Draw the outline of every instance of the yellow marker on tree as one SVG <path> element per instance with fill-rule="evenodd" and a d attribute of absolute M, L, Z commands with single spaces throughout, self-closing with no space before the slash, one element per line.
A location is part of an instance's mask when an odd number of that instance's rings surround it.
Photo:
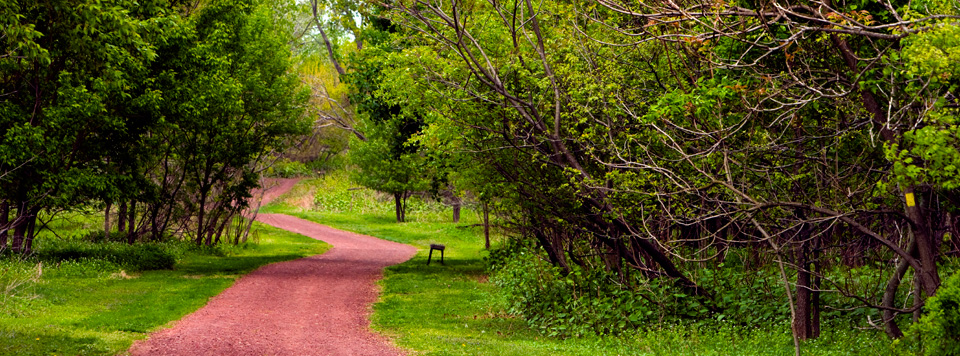
<path fill-rule="evenodd" d="M 913 193 L 905 193 L 906 203 L 908 207 L 913 207 L 916 205 L 914 195 Z"/>

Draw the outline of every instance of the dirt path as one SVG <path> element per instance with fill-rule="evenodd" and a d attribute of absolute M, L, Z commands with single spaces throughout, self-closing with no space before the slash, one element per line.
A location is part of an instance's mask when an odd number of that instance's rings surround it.
<path fill-rule="evenodd" d="M 371 304 L 378 298 L 375 282 L 380 278 L 384 267 L 406 261 L 417 252 L 414 247 L 338 230 L 294 217 L 280 214 L 260 214 L 258 221 L 324 241 L 335 247 L 321 255 L 265 266 L 245 276 L 198 311 L 183 318 L 173 328 L 159 331 L 146 340 L 135 344 L 130 351 L 132 355 L 401 355 L 401 351 L 390 344 L 388 340 L 370 331 L 368 318 Z M 288 189 L 293 184 L 280 184 Z"/>

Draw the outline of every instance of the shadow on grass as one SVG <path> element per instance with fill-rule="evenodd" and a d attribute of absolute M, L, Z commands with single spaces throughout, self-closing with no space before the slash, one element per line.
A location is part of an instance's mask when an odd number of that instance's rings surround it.
<path fill-rule="evenodd" d="M 15 328 L 17 329 L 0 329 L 0 355 L 15 355 L 22 356 L 45 355 L 74 355 L 107 354 L 111 351 L 109 345 L 105 345 L 102 340 L 96 337 L 80 337 L 72 336 L 65 332 L 59 332 L 54 329 L 41 331 L 30 329 Z"/>
<path fill-rule="evenodd" d="M 284 254 L 280 255 L 258 256 L 235 256 L 215 257 L 193 258 L 185 259 L 178 264 L 175 269 L 181 272 L 193 275 L 200 275 L 204 276 L 228 274 L 243 274 L 254 270 L 265 265 L 273 263 L 293 260 L 305 257 L 299 254 Z"/>
<path fill-rule="evenodd" d="M 421 251 L 418 255 L 406 262 L 398 265 L 388 267 L 387 270 L 396 273 L 409 273 L 418 274 L 426 276 L 460 276 L 464 275 L 478 278 L 486 275 L 484 261 L 480 258 L 445 258 L 444 264 L 441 264 L 438 257 L 435 255 L 428 266 L 426 253 Z"/>

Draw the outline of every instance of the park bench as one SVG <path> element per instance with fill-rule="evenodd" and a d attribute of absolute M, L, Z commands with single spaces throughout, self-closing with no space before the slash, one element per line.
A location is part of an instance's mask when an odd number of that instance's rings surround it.
<path fill-rule="evenodd" d="M 445 245 L 439 244 L 431 244 L 429 253 L 428 257 L 428 261 L 427 265 L 429 265 L 431 260 L 433 251 L 436 250 L 440 251 L 441 257 L 441 264 L 444 264 L 444 255 Z"/>

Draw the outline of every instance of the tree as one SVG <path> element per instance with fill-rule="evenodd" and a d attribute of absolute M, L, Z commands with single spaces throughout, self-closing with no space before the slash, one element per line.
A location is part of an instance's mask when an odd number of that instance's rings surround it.
<path fill-rule="evenodd" d="M 161 9 L 177 3 L 161 0 L 144 2 L 139 11 L 134 11 L 134 2 L 87 0 L 68 1 L 52 0 L 48 1 L 9 1 L 0 6 L 0 20 L 4 41 L 0 42 L 0 121 L 0 171 L 6 172 L 0 180 L 3 187 L 2 201 L 16 211 L 16 217 L 3 226 L 3 230 L 14 229 L 12 250 L 26 252 L 30 250 L 38 212 L 43 210 L 68 208 L 92 199 L 116 194 L 116 182 L 123 179 L 106 158 L 112 156 L 111 148 L 129 140 L 123 133 L 138 125 L 138 118 L 122 116 L 124 103 L 145 103 L 156 100 L 152 93 L 133 90 L 134 81 L 156 56 L 151 40 L 160 35 L 164 23 L 174 16 Z"/>
<path fill-rule="evenodd" d="M 151 210 L 155 234 L 166 229 L 166 222 L 176 214 L 184 229 L 192 231 L 196 244 L 217 244 L 228 224 L 245 208 L 250 189 L 257 185 L 259 164 L 270 150 L 284 147 L 287 136 L 304 133 L 308 125 L 303 114 L 307 92 L 291 69 L 290 53 L 287 43 L 291 35 L 288 25 L 273 16 L 269 8 L 257 1 L 224 1 L 209 2 L 191 16 L 182 37 L 168 43 L 156 67 L 157 83 L 169 101 L 160 111 L 165 124 L 154 133 L 162 138 L 162 153 L 152 174 L 159 189 L 159 196 Z"/>
<path fill-rule="evenodd" d="M 366 141 L 354 140 L 351 145 L 350 159 L 359 169 L 352 177 L 357 183 L 393 195 L 397 221 L 402 222 L 406 220 L 406 201 L 412 192 L 426 189 L 432 180 L 427 158 L 416 141 L 412 140 L 421 130 L 424 122 L 415 111 L 407 110 L 401 105 L 388 102 L 379 93 L 380 86 L 389 79 L 382 76 L 382 58 L 392 51 L 397 50 L 389 40 L 390 34 L 396 32 L 397 28 L 389 20 L 376 18 L 371 21 L 373 28 L 369 32 L 376 34 L 365 49 L 355 55 L 351 62 L 351 72 L 342 78 L 352 89 L 351 100 L 361 117 L 362 128 Z"/>
<path fill-rule="evenodd" d="M 102 203 L 107 207 L 105 230 L 111 230 L 110 206 L 119 201 L 122 224 L 129 222 L 130 243 L 137 238 L 135 218 L 138 207 L 143 207 L 151 222 L 154 239 L 168 233 L 169 221 L 195 222 L 196 240 L 211 243 L 211 237 L 219 237 L 227 222 L 243 208 L 251 187 L 256 184 L 256 161 L 270 149 L 282 147 L 288 134 L 303 133 L 302 106 L 307 97 L 290 71 L 289 24 L 271 14 L 271 8 L 255 1 L 217 1 L 199 6 L 181 1 L 146 1 L 55 0 L 36 2 L 4 2 L 0 7 L 0 22 L 4 23 L 0 49 L 0 163 L 3 210 L 16 215 L 12 220 L 4 213 L 2 231 L 13 229 L 12 249 L 29 252 L 38 214 Z"/>
<path fill-rule="evenodd" d="M 912 47 L 945 54 L 957 10 L 943 1 L 899 2 L 835 2 L 810 0 L 790 3 L 600 1 L 596 3 L 530 2 L 447 3 L 432 1 L 397 1 L 390 4 L 395 20 L 411 31 L 406 41 L 415 45 L 394 57 L 392 76 L 405 78 L 392 88 L 400 99 L 422 91 L 432 99 L 419 101 L 430 111 L 441 112 L 479 149 L 476 157 L 512 185 L 523 238 L 535 239 L 553 264 L 568 271 L 571 263 L 590 269 L 595 255 L 603 267 L 622 276 L 631 267 L 649 278 L 672 278 L 709 307 L 719 307 L 688 273 L 702 261 L 721 260 L 728 248 L 739 246 L 774 255 L 797 340 L 817 335 L 816 301 L 821 293 L 834 292 L 883 313 L 889 335 L 897 337 L 895 315 L 920 310 L 922 297 L 903 307 L 890 304 L 908 267 L 915 271 L 914 284 L 926 297 L 936 293 L 938 242 L 951 225 L 945 206 L 931 203 L 953 195 L 952 187 L 934 191 L 930 181 L 900 180 L 895 174 L 922 176 L 918 156 L 930 161 L 942 175 L 951 171 L 953 146 L 950 128 L 916 141 L 914 131 L 937 116 L 952 117 L 953 83 L 948 70 L 932 57 L 908 54 Z M 885 293 L 865 295 L 826 273 L 827 254 L 844 257 L 846 264 L 867 263 L 871 258 L 890 262 L 879 277 L 890 281 Z M 938 73 L 945 73 L 946 85 L 934 85 Z M 900 150 L 904 141 L 923 144 Z M 925 37 L 940 45 L 921 45 Z"/>

